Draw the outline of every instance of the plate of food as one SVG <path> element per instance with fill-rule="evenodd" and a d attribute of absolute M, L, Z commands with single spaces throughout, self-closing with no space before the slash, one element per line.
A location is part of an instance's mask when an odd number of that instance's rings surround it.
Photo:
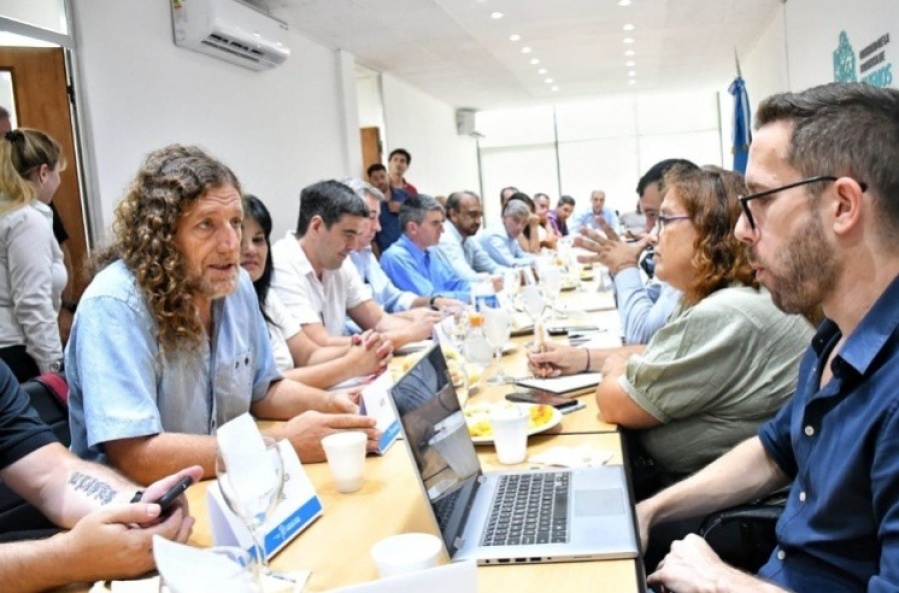
<path fill-rule="evenodd" d="M 570 291 L 575 289 L 579 284 L 578 280 L 574 278 L 566 278 L 563 282 L 561 286 L 561 291 Z"/>
<path fill-rule="evenodd" d="M 543 432 L 558 425 L 562 419 L 562 413 L 552 406 L 537 404 L 514 403 L 505 401 L 492 403 L 488 402 L 469 403 L 464 410 L 465 419 L 473 442 L 477 445 L 493 444 L 493 436 L 489 418 L 491 411 L 496 407 L 502 407 L 523 406 L 529 409 L 528 436 Z"/>

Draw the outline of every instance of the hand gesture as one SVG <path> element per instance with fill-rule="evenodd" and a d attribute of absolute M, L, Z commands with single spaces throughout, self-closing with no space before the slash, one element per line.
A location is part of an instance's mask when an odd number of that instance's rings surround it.
<path fill-rule="evenodd" d="M 303 463 L 312 463 L 324 461 L 325 456 L 321 443 L 322 438 L 333 433 L 346 430 L 361 430 L 365 432 L 368 438 L 367 447 L 369 451 L 376 451 L 381 433 L 375 427 L 375 420 L 369 417 L 346 414 L 324 414 L 313 411 L 308 411 L 295 417 L 286 423 L 285 430 L 285 437 L 289 439 Z"/>
<path fill-rule="evenodd" d="M 541 352 L 528 352 L 528 369 L 537 377 L 557 377 L 561 375 L 571 375 L 583 372 L 586 366 L 586 350 L 554 342 L 546 341 Z"/>

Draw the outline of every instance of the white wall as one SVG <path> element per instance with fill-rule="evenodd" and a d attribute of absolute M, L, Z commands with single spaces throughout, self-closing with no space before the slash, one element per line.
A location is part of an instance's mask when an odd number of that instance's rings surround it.
<path fill-rule="evenodd" d="M 247 191 L 258 194 L 271 208 L 278 236 L 296 224 L 299 191 L 314 180 L 346 176 L 352 159 L 347 145 L 348 125 L 342 112 L 346 102 L 341 90 L 344 68 L 338 55 L 294 33 L 290 33 L 291 58 L 282 66 L 268 72 L 256 72 L 173 45 L 169 2 L 93 0 L 75 3 L 75 32 L 83 93 L 81 104 L 88 118 L 88 141 L 92 144 L 99 194 L 90 196 L 92 203 L 99 204 L 104 229 L 110 225 L 114 208 L 146 152 L 173 142 L 199 144 L 233 168 Z"/>
<path fill-rule="evenodd" d="M 868 45 L 885 34 L 889 34 L 891 41 L 884 47 L 885 61 L 881 66 L 894 63 L 899 56 L 899 3 L 894 0 L 855 0 L 848 2 L 841 0 L 790 0 L 786 5 L 786 35 L 790 86 L 792 90 L 802 90 L 810 86 L 834 81 L 833 51 L 838 48 L 840 31 L 846 31 L 856 59 L 856 73 L 862 61 L 857 54 Z M 896 88 L 897 84 L 895 79 L 889 86 Z M 892 78 L 898 77 L 894 70 Z"/>
<path fill-rule="evenodd" d="M 420 192 L 431 195 L 447 195 L 451 192 L 466 189 L 477 191 L 479 186 L 476 143 L 473 138 L 457 135 L 455 124 L 455 110 L 449 105 L 409 85 L 389 73 L 382 73 L 381 83 L 386 131 L 384 158 L 395 148 L 404 148 L 412 154 L 412 162 L 406 177 Z"/>

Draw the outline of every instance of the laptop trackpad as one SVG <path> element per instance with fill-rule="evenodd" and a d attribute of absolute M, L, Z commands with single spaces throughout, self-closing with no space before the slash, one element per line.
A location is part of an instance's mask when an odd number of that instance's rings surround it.
<path fill-rule="evenodd" d="M 585 517 L 619 515 L 624 512 L 623 498 L 620 489 L 608 488 L 606 489 L 591 489 L 579 490 L 575 492 L 575 500 L 574 517 Z"/>

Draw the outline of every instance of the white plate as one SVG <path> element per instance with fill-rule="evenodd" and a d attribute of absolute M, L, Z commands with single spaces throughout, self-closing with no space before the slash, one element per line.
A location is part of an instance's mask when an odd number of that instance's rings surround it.
<path fill-rule="evenodd" d="M 516 351 L 518 347 L 515 343 L 511 342 L 507 342 L 503 347 L 502 352 L 502 354 L 507 354 Z"/>
<path fill-rule="evenodd" d="M 530 409 L 535 407 L 539 404 L 498 402 L 494 403 L 481 402 L 479 403 L 471 403 L 465 407 L 465 415 L 466 423 L 470 425 L 474 422 L 478 422 L 482 420 L 488 421 L 490 410 L 494 406 L 503 406 L 507 405 L 526 406 Z M 558 425 L 562 419 L 562 415 L 559 410 L 550 406 L 544 406 L 550 409 L 552 413 L 548 420 L 537 426 L 529 427 L 528 432 L 528 436 L 544 432 Z M 484 436 L 471 436 L 472 442 L 477 445 L 493 444 L 493 435 L 486 435 Z"/>

